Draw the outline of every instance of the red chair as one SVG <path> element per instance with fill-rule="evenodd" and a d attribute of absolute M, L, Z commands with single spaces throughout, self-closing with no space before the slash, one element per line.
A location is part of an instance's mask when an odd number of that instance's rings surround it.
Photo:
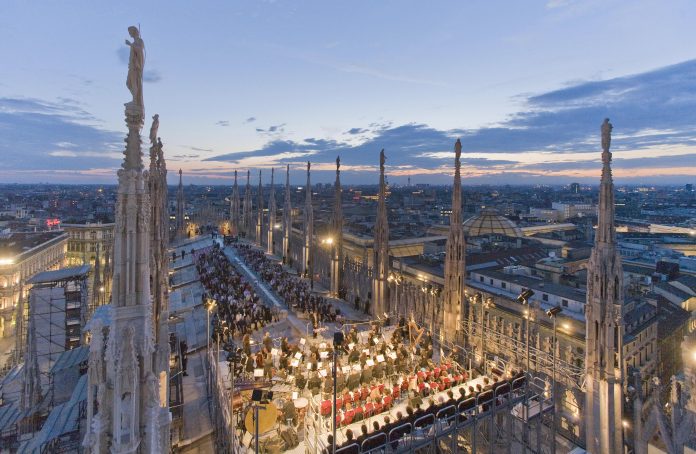
<path fill-rule="evenodd" d="M 331 407 L 332 405 L 330 401 L 326 400 L 321 403 L 321 407 L 320 411 L 322 416 L 327 416 L 331 414 Z"/>
<path fill-rule="evenodd" d="M 401 388 L 400 386 L 401 391 L 405 391 L 404 392 L 408 390 L 409 384 L 410 379 L 404 379 L 401 384 Z"/>
<path fill-rule="evenodd" d="M 346 405 L 353 402 L 353 400 L 350 394 L 351 393 L 345 393 L 343 396 L 343 401 L 344 401 Z"/>
<path fill-rule="evenodd" d="M 371 403 L 367 403 L 364 407 L 364 417 L 367 418 L 371 417 L 374 413 L 374 405 Z"/>
<path fill-rule="evenodd" d="M 381 403 L 376 403 L 374 407 L 374 413 L 372 414 L 381 414 L 384 409 L 384 405 Z"/>
<path fill-rule="evenodd" d="M 391 407 L 392 403 L 392 396 L 389 396 L 389 395 L 384 398 L 384 405 L 385 409 L 387 409 Z"/>
<path fill-rule="evenodd" d="M 337 410 L 343 408 L 343 399 L 339 397 L 338 397 L 336 401 L 336 406 Z"/>
<path fill-rule="evenodd" d="M 380 385 L 379 383 L 378 389 L 379 387 L 379 392 L 382 393 L 384 389 L 385 386 L 382 382 Z"/>
<path fill-rule="evenodd" d="M 359 406 L 354 409 L 354 413 L 353 420 L 355 421 L 359 421 L 363 419 L 364 415 L 363 408 L 360 406 Z"/>
<path fill-rule="evenodd" d="M 355 410 L 351 409 L 352 410 L 349 410 L 344 413 L 343 424 L 347 426 L 348 425 L 350 425 L 353 421 L 355 414 Z"/>
<path fill-rule="evenodd" d="M 367 387 L 363 387 L 361 391 L 361 400 L 366 400 L 370 393 L 370 391 Z"/>
<path fill-rule="evenodd" d="M 401 389 L 400 390 L 399 386 L 394 386 L 392 392 L 392 394 L 396 400 L 397 399 L 400 397 Z"/>

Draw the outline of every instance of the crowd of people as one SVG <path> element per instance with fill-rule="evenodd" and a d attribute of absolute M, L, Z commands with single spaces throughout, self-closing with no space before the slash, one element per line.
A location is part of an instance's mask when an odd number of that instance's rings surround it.
<path fill-rule="evenodd" d="M 307 281 L 289 273 L 282 265 L 266 256 L 263 251 L 255 249 L 248 245 L 238 243 L 236 247 L 238 253 L 243 259 L 264 281 L 268 283 L 279 296 L 285 301 L 289 308 L 303 314 L 307 314 L 317 330 L 320 323 L 333 322 L 339 322 L 343 319 L 340 308 L 336 307 L 328 300 L 320 295 L 313 294 Z"/>
<path fill-rule="evenodd" d="M 441 417 L 453 416 L 455 410 L 491 398 L 519 384 L 523 373 L 496 371 L 473 380 L 459 364 L 441 354 L 435 359 L 432 334 L 412 321 L 401 318 L 395 326 L 389 326 L 389 320 L 373 322 L 362 332 L 355 326 L 345 326 L 345 339 L 338 345 L 323 340 L 300 339 L 294 344 L 285 336 L 277 343 L 266 333 L 259 345 L 253 345 L 248 331 L 243 337 L 242 348 L 248 359 L 243 368 L 247 378 L 264 379 L 290 386 L 293 396 L 287 391 L 278 404 L 280 423 L 299 424 L 298 411 L 293 401 L 305 397 L 312 402 L 311 425 L 321 436 L 317 452 L 330 452 L 332 443 L 331 422 L 333 403 L 331 396 L 336 389 L 336 424 L 340 431 L 337 446 L 344 453 L 361 453 L 389 443 L 394 450 L 402 438 Z M 282 265 L 271 260 L 261 251 L 242 244 L 235 244 L 237 254 L 292 308 L 307 313 L 317 321 L 340 321 L 341 311 L 323 298 L 312 295 L 305 281 L 287 272 Z M 217 289 L 217 295 L 230 294 L 229 287 L 234 288 L 231 304 L 252 304 L 258 300 L 251 289 L 223 259 L 219 250 L 214 249 L 206 263 L 210 269 L 222 271 L 212 273 L 214 285 L 206 285 L 206 289 Z M 334 356 L 337 362 L 335 383 L 331 373 Z"/>
<path fill-rule="evenodd" d="M 215 301 L 217 309 L 213 314 L 212 322 L 213 326 L 213 337 L 217 335 L 219 330 L 229 329 L 227 334 L 232 337 L 248 335 L 278 320 L 278 312 L 263 304 L 252 285 L 243 278 L 237 271 L 217 243 L 211 247 L 194 253 L 196 269 L 200 277 L 200 281 L 204 288 L 202 299 L 204 304 L 211 300 Z"/>

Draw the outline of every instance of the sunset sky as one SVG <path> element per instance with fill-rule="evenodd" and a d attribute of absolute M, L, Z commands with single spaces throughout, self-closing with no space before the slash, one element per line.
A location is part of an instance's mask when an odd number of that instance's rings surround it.
<path fill-rule="evenodd" d="M 128 25 L 140 25 L 146 47 L 145 100 L 147 119 L 157 112 L 172 184 L 176 179 L 175 170 L 182 167 L 187 183 L 230 184 L 233 171 L 291 165 L 293 181 L 301 184 L 304 162 L 312 160 L 315 182 L 332 182 L 335 157 L 341 155 L 345 183 L 376 183 L 380 148 L 385 148 L 390 182 L 450 183 L 454 140 L 462 138 L 465 184 L 596 182 L 599 172 L 599 126 L 606 116 L 613 122 L 614 173 L 619 183 L 696 183 L 696 4 L 691 0 L 656 1 L 581 0 L 461 2 L 383 1 L 132 1 L 2 1 L 0 9 L 0 182 L 115 183 L 126 131 L 122 106 L 130 97 L 126 86 Z M 147 138 L 149 120 L 142 131 Z"/>

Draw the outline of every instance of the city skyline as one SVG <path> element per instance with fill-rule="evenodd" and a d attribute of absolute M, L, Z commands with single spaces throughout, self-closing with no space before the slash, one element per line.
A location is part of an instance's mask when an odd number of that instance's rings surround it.
<path fill-rule="evenodd" d="M 614 173 L 618 184 L 682 184 L 692 182 L 696 174 L 695 117 L 696 61 L 685 37 L 696 34 L 688 26 L 695 14 L 684 1 L 667 8 L 649 1 L 632 3 L 554 1 L 523 7 L 510 3 L 501 11 L 485 5 L 426 8 L 410 4 L 397 10 L 389 5 L 358 4 L 352 9 L 311 3 L 298 5 L 278 2 L 168 9 L 165 18 L 154 4 L 139 7 L 137 17 L 158 52 L 149 57 L 144 77 L 149 116 L 160 113 L 165 154 L 172 169 L 183 168 L 185 183 L 231 185 L 234 170 L 263 169 L 264 182 L 270 179 L 270 167 L 291 166 L 291 181 L 300 185 L 306 160 L 312 160 L 315 182 L 331 183 L 335 156 L 341 155 L 345 184 L 377 184 L 379 150 L 384 148 L 389 159 L 386 170 L 390 183 L 450 183 L 453 141 L 462 138 L 462 184 L 533 184 L 596 183 L 601 167 L 596 136 L 598 118 L 610 117 L 615 126 Z M 0 177 L 6 182 L 30 183 L 41 182 L 115 184 L 114 172 L 123 156 L 123 130 L 117 106 L 124 92 L 106 88 L 123 85 L 117 78 L 125 66 L 127 48 L 116 35 L 123 23 L 133 21 L 132 5 L 114 6 L 106 16 L 103 9 L 78 2 L 65 8 L 43 3 L 44 15 L 12 2 L 3 6 L 1 39 L 14 44 L 0 50 L 3 61 L 18 61 L 0 70 L 0 154 L 5 158 Z M 80 5 L 79 19 L 67 13 Z M 403 28 L 423 31 L 411 36 Z M 176 184 L 173 171 L 168 184 Z M 354 26 L 365 30 L 355 35 Z"/>

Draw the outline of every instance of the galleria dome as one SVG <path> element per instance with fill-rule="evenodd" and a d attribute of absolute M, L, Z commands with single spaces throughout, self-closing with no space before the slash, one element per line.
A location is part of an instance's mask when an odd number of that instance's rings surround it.
<path fill-rule="evenodd" d="M 523 234 L 520 228 L 511 220 L 499 214 L 498 210 L 491 208 L 485 208 L 478 214 L 466 220 L 463 224 L 464 230 L 467 235 L 471 237 L 484 235 L 495 234 L 503 235 L 511 237 L 522 237 Z"/>

